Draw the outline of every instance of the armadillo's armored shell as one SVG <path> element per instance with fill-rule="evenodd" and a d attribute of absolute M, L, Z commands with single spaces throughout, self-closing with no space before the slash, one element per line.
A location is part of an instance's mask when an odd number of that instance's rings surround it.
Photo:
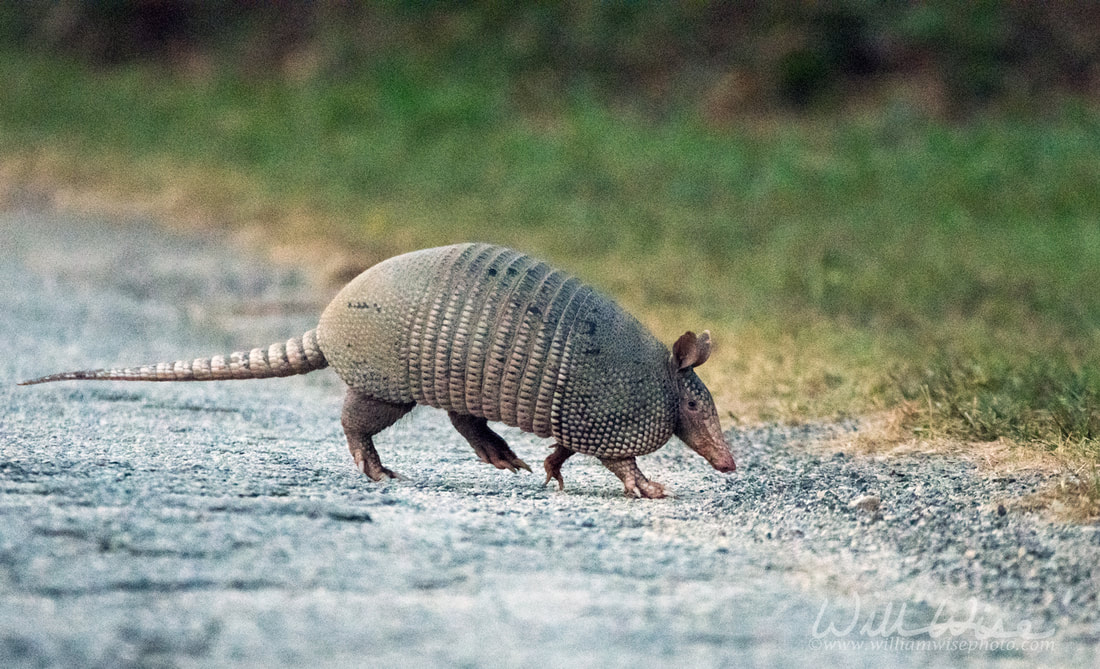
<path fill-rule="evenodd" d="M 322 314 L 317 337 L 328 362 L 350 386 L 379 399 L 403 403 L 415 402 L 501 421 L 545 437 L 552 436 L 569 449 L 602 457 L 641 455 L 661 447 L 673 433 L 677 405 L 667 364 L 668 350 L 636 320 L 608 298 L 578 280 L 514 250 L 483 244 L 465 244 L 415 251 L 386 260 L 363 273 L 345 287 Z"/>

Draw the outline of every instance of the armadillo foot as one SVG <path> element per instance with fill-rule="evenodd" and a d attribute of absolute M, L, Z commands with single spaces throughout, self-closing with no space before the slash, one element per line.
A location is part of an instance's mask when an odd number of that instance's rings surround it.
<path fill-rule="evenodd" d="M 350 452 L 359 471 L 376 482 L 384 478 L 399 479 L 405 478 L 383 466 L 372 439 L 373 435 L 390 426 L 415 406 L 411 403 L 406 405 L 396 404 L 376 399 L 349 388 L 343 408 L 342 421 Z"/>
<path fill-rule="evenodd" d="M 531 471 L 530 467 L 514 453 L 503 439 L 489 428 L 485 418 L 464 414 L 449 412 L 449 418 L 456 429 L 468 442 L 480 460 L 501 469 L 506 469 L 515 473 L 520 469 Z"/>
<path fill-rule="evenodd" d="M 635 481 L 634 487 L 627 487 L 623 492 L 629 496 L 643 498 L 657 499 L 666 497 L 663 486 L 657 482 L 646 479 Z"/>
<path fill-rule="evenodd" d="M 497 451 L 486 449 L 484 453 L 478 453 L 479 459 L 500 469 L 506 469 L 516 473 L 521 469 L 531 472 L 531 468 L 521 459 L 517 456 L 506 446 L 504 451 Z"/>
<path fill-rule="evenodd" d="M 560 470 L 562 465 L 574 452 L 558 444 L 552 454 L 545 459 L 544 466 L 547 476 L 543 486 L 548 485 L 551 480 L 556 480 L 559 486 L 559 490 L 564 490 L 564 482 Z"/>
<path fill-rule="evenodd" d="M 356 466 L 359 471 L 375 481 L 382 480 L 385 476 L 391 479 L 404 480 L 408 480 L 404 476 L 388 468 L 382 466 L 375 450 L 373 461 L 360 459 L 359 454 L 355 454 L 356 460 Z"/>
<path fill-rule="evenodd" d="M 602 464 L 619 478 L 624 483 L 624 491 L 626 495 L 639 498 L 662 498 L 666 496 L 662 485 L 646 478 L 637 466 L 634 456 L 620 459 L 601 459 Z"/>

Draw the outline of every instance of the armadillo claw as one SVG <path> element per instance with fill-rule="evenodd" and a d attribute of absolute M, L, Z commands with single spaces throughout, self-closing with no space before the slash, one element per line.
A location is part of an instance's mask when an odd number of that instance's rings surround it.
<path fill-rule="evenodd" d="M 618 477 L 624 485 L 624 491 L 627 496 L 642 498 L 665 498 L 664 488 L 658 483 L 649 480 L 638 468 L 634 456 L 625 458 L 609 458 L 601 459 L 602 464 Z"/>
<path fill-rule="evenodd" d="M 548 470 L 547 475 L 543 485 L 544 487 L 549 484 L 551 480 L 556 480 L 559 487 L 559 491 L 564 490 L 564 482 L 560 472 L 552 473 L 551 474 Z"/>
<path fill-rule="evenodd" d="M 519 469 L 524 469 L 531 473 L 530 467 L 522 460 L 514 455 L 508 456 L 500 454 L 493 454 L 489 456 L 480 458 L 482 461 L 492 465 L 499 469 L 506 469 L 517 474 Z"/>
<path fill-rule="evenodd" d="M 488 457 L 490 456 L 480 457 L 482 462 L 489 464 L 499 469 L 507 469 L 515 473 L 515 468 L 509 461 Z"/>
<path fill-rule="evenodd" d="M 529 466 L 525 463 L 512 451 L 504 440 L 487 426 L 486 418 L 454 412 L 449 412 L 449 418 L 456 429 L 465 438 L 481 461 L 490 464 L 499 469 L 506 469 L 515 473 L 521 468 L 531 471 Z"/>
<path fill-rule="evenodd" d="M 657 499 L 666 497 L 664 489 L 662 485 L 653 481 L 644 480 L 635 480 L 626 485 L 624 492 L 627 496 L 641 498 Z"/>
<path fill-rule="evenodd" d="M 376 482 L 381 480 L 385 477 L 397 480 L 408 480 L 404 476 L 379 464 L 372 466 L 368 466 L 368 462 L 364 460 L 359 460 L 356 464 L 360 472 Z"/>
<path fill-rule="evenodd" d="M 559 486 L 559 490 L 564 490 L 564 482 L 560 470 L 562 465 L 568 458 L 572 456 L 573 452 L 565 448 L 559 444 L 553 453 L 544 460 L 544 469 L 547 475 L 543 485 L 547 485 L 552 479 L 557 481 Z"/>

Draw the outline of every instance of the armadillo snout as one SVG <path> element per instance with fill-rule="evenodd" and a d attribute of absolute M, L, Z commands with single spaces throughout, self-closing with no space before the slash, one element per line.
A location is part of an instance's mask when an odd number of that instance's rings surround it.
<path fill-rule="evenodd" d="M 712 466 L 717 470 L 724 473 L 730 473 L 736 471 L 736 464 L 731 454 L 726 454 L 725 456 L 711 461 Z"/>

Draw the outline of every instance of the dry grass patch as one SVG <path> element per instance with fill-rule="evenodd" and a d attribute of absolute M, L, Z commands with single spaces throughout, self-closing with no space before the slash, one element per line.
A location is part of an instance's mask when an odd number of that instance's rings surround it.
<path fill-rule="evenodd" d="M 1012 504 L 1013 508 L 1027 512 L 1039 511 L 1048 513 L 1055 519 L 1073 522 L 1094 522 L 1100 519 L 1100 474 L 1094 466 L 1088 466 L 1062 478 L 1056 483 L 1032 495 L 1017 500 Z"/>
<path fill-rule="evenodd" d="M 918 436 L 912 428 L 922 410 L 909 401 L 890 409 L 873 413 L 860 418 L 858 431 L 807 445 L 812 450 L 824 455 L 839 452 L 858 457 L 896 457 L 910 455 L 944 456 L 962 458 L 975 464 L 986 475 L 1004 477 L 1030 472 L 1038 472 L 1053 476 L 1054 480 L 1037 493 L 1019 499 L 1002 501 L 1006 507 L 1025 512 L 1045 512 L 1056 520 L 1090 522 L 1100 518 L 1100 470 L 1092 459 L 1082 455 L 1079 448 L 1070 446 L 1039 449 L 1033 444 L 1024 444 L 1005 437 L 987 441 L 962 440 L 945 434 L 926 434 Z"/>

